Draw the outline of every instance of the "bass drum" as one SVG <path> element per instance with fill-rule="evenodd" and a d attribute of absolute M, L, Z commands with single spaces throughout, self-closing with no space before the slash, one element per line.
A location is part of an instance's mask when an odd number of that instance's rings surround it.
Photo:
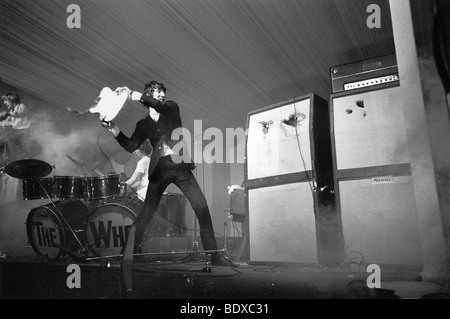
<path fill-rule="evenodd" d="M 142 202 L 136 197 L 127 197 L 123 198 L 119 198 L 99 206 L 91 212 L 88 218 L 86 228 L 87 241 L 91 248 L 100 256 L 116 256 L 120 254 L 125 245 L 129 230 L 135 219 L 140 212 L 142 207 Z"/>
<path fill-rule="evenodd" d="M 26 223 L 26 228 L 28 239 L 34 251 L 40 256 L 46 256 L 52 260 L 57 260 L 66 253 L 58 246 L 67 248 L 73 251 L 81 250 L 81 248 L 77 240 L 75 239 L 66 223 L 63 220 L 59 212 L 63 215 L 83 246 L 87 243 L 85 234 L 86 222 L 89 212 L 86 206 L 80 201 L 75 201 L 61 201 L 53 202 L 57 209 L 51 204 L 42 206 L 32 209 L 28 215 Z"/>

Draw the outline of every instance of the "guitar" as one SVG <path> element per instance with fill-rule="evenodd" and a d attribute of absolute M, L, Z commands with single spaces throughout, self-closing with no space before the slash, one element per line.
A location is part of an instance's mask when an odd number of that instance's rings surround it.
<path fill-rule="evenodd" d="M 117 89 L 113 91 L 108 87 L 104 87 L 101 91 L 99 96 L 95 100 L 96 104 L 88 109 L 82 112 L 73 109 L 69 107 L 66 109 L 72 112 L 82 115 L 89 113 L 98 113 L 104 122 L 111 122 L 119 114 L 126 102 L 128 97 L 127 91 Z"/>

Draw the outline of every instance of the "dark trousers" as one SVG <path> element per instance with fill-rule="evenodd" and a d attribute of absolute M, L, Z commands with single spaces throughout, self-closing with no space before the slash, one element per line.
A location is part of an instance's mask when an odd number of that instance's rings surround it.
<path fill-rule="evenodd" d="M 217 244 L 211 218 L 210 212 L 205 198 L 203 193 L 190 169 L 182 166 L 183 164 L 177 165 L 172 162 L 167 166 L 167 161 L 160 160 L 149 181 L 148 187 L 144 204 L 140 213 L 137 217 L 134 223 L 136 225 L 135 242 L 135 252 L 138 252 L 146 227 L 153 217 L 158 208 L 159 203 L 166 188 L 172 183 L 176 185 L 183 193 L 189 202 L 196 215 L 199 223 L 202 245 L 204 250 L 217 250 Z"/>

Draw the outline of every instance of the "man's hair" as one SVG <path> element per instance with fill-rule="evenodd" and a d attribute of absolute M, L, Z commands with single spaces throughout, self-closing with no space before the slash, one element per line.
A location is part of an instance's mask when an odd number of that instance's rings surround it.
<path fill-rule="evenodd" d="M 13 91 L 1 96 L 3 100 L 7 100 L 13 103 L 14 104 L 19 104 L 20 102 L 20 98 L 18 94 L 15 92 Z"/>
<path fill-rule="evenodd" d="M 139 150 L 145 154 L 148 155 L 152 154 L 153 148 L 148 138 L 138 147 L 138 151 Z"/>
<path fill-rule="evenodd" d="M 161 90 L 165 92 L 166 92 L 166 88 L 165 88 L 164 84 L 161 83 L 156 81 L 151 81 L 145 85 L 144 92 L 144 94 L 147 94 L 152 95 L 155 90 Z"/>

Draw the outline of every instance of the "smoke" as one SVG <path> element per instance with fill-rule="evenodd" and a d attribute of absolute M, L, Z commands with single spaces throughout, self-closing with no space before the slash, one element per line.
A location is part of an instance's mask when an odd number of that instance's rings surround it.
<path fill-rule="evenodd" d="M 54 167 L 51 175 L 76 176 L 87 176 L 92 175 L 90 171 L 100 168 L 100 170 L 107 160 L 98 143 L 98 138 L 104 129 L 99 126 L 101 125 L 96 126 L 86 117 L 81 118 L 69 113 L 51 112 L 46 109 L 35 110 L 32 117 L 34 125 L 31 130 L 30 143 L 37 151 L 33 157 L 47 162 Z"/>

